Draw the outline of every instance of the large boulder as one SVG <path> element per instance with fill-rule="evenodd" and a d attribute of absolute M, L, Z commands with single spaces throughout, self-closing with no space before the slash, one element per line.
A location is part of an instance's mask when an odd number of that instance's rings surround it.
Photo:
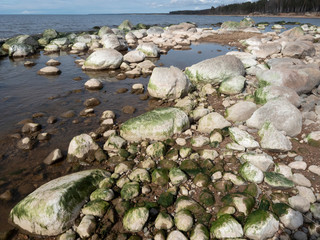
<path fill-rule="evenodd" d="M 298 107 L 301 105 L 301 100 L 299 96 L 293 89 L 283 86 L 277 86 L 271 85 L 269 86 L 265 86 L 267 87 L 257 89 L 254 94 L 256 104 L 264 104 L 271 100 L 273 100 L 281 98 L 285 98 L 295 106 Z"/>
<path fill-rule="evenodd" d="M 13 38 L 8 39 L 2 46 L 2 49 L 6 50 L 4 51 L 9 51 L 9 47 L 14 45 L 18 45 L 20 44 L 24 45 L 28 45 L 35 49 L 39 46 L 38 42 L 32 37 L 29 35 L 20 35 Z"/>
<path fill-rule="evenodd" d="M 266 58 L 271 55 L 274 54 L 280 53 L 282 47 L 280 43 L 272 42 L 273 43 L 269 43 L 261 44 L 256 50 L 255 47 L 252 51 L 252 55 L 253 54 L 258 58 Z"/>
<path fill-rule="evenodd" d="M 133 26 L 131 22 L 129 20 L 125 20 L 117 27 L 121 30 L 128 31 L 132 30 Z"/>
<path fill-rule="evenodd" d="M 148 90 L 149 94 L 153 97 L 164 99 L 176 99 L 184 96 L 188 93 L 190 85 L 190 81 L 183 72 L 179 69 L 175 67 L 171 66 L 170 68 L 160 67 L 155 68 L 153 71 L 148 84 Z"/>
<path fill-rule="evenodd" d="M 82 67 L 83 70 L 100 70 L 111 69 L 115 69 L 119 68 L 123 60 L 123 58 L 122 54 L 117 51 L 113 49 L 101 49 L 94 52 L 87 58 Z"/>
<path fill-rule="evenodd" d="M 304 36 L 304 32 L 302 28 L 299 26 L 300 27 L 295 27 L 289 30 L 285 31 L 280 34 L 278 35 L 282 37 L 294 38 Z"/>
<path fill-rule="evenodd" d="M 42 37 L 50 41 L 58 37 L 59 35 L 59 33 L 54 29 L 46 29 L 45 31 L 44 29 L 44 33 L 43 31 Z"/>
<path fill-rule="evenodd" d="M 136 63 L 144 61 L 145 57 L 145 54 L 144 53 L 140 51 L 134 50 L 135 51 L 131 51 L 124 55 L 124 61 L 131 63 Z"/>
<path fill-rule="evenodd" d="M 80 210 L 92 192 L 97 188 L 100 181 L 108 175 L 107 171 L 95 169 L 74 173 L 51 181 L 43 185 L 30 194 L 15 206 L 10 212 L 9 221 L 32 234 L 50 236 L 54 236 L 62 233 L 68 229 L 74 224 L 74 220 L 79 216 Z"/>
<path fill-rule="evenodd" d="M 102 35 L 109 34 L 113 34 L 113 32 L 111 28 L 107 26 L 103 26 L 99 29 L 98 34 L 98 36 L 102 38 L 104 36 Z"/>
<path fill-rule="evenodd" d="M 297 135 L 301 132 L 302 126 L 302 116 L 299 110 L 288 101 L 284 99 L 274 100 L 270 101 L 263 106 L 256 110 L 250 118 L 246 122 L 249 127 L 260 129 L 263 125 L 267 121 L 272 123 L 274 127 L 280 131 L 285 131 L 287 135 L 292 137 Z"/>
<path fill-rule="evenodd" d="M 310 92 L 315 86 L 319 85 L 320 81 L 320 72 L 318 69 L 305 67 L 306 68 L 299 68 L 295 67 L 296 69 L 291 68 L 287 68 L 278 68 L 260 72 L 257 75 L 257 77 L 261 86 L 271 85 L 278 86 L 282 86 L 290 88 L 297 92 L 298 94 Z"/>
<path fill-rule="evenodd" d="M 316 51 L 316 50 L 312 43 L 301 41 L 293 41 L 295 42 L 290 42 L 285 45 L 282 51 L 283 56 L 287 57 L 300 58 L 304 58 L 307 56 L 313 57 L 315 55 Z"/>
<path fill-rule="evenodd" d="M 14 57 L 25 57 L 34 53 L 34 49 L 31 45 L 23 44 L 14 44 L 9 47 L 9 56 Z"/>
<path fill-rule="evenodd" d="M 122 51 L 127 50 L 128 46 L 127 45 L 123 39 L 119 39 L 117 35 L 113 34 L 104 34 L 100 42 L 103 46 L 104 48 L 109 49 L 114 49 L 118 51 Z"/>
<path fill-rule="evenodd" d="M 175 108 L 161 108 L 148 112 L 137 117 L 129 120 L 122 124 L 120 128 L 120 135 L 125 139 L 129 141 L 138 141 L 146 139 L 155 140 L 164 140 L 169 138 L 176 133 L 180 133 L 189 127 L 189 121 L 188 117 L 182 110 Z"/>
<path fill-rule="evenodd" d="M 233 77 L 239 76 L 239 75 L 243 76 L 245 73 L 245 69 L 242 63 L 239 59 L 234 56 L 229 55 L 220 56 L 215 58 L 209 59 L 203 61 L 186 68 L 185 72 L 191 81 L 195 83 L 205 84 L 207 83 L 216 84 Z"/>
<path fill-rule="evenodd" d="M 162 32 L 163 34 L 164 32 L 163 28 L 156 26 L 152 27 L 150 27 L 147 31 L 147 35 L 150 36 L 161 36 Z"/>

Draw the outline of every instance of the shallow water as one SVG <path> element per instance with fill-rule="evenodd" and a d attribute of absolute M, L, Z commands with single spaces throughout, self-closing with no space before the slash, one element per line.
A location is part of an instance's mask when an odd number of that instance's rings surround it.
<path fill-rule="evenodd" d="M 148 107 L 148 101 L 143 101 L 136 95 L 130 93 L 131 86 L 135 83 L 142 83 L 146 89 L 149 78 L 128 79 L 119 81 L 109 76 L 108 72 L 83 72 L 79 66 L 73 62 L 81 57 L 74 55 L 69 55 L 63 52 L 58 55 L 45 55 L 41 52 L 37 56 L 14 61 L 8 58 L 0 60 L 0 110 L 1 114 L 0 123 L 0 171 L 0 194 L 11 188 L 13 195 L 13 200 L 7 203 L 0 204 L 0 231 L 8 230 L 10 226 L 7 222 L 9 211 L 17 202 L 37 187 L 50 180 L 70 172 L 71 165 L 65 160 L 52 166 L 47 166 L 42 163 L 45 157 L 56 148 L 60 148 L 66 157 L 68 145 L 73 137 L 81 133 L 93 131 L 99 127 L 99 117 L 104 110 L 112 110 L 117 114 L 116 122 L 120 123 L 134 116 L 142 114 Z M 191 45 L 191 50 L 170 50 L 167 55 L 161 55 L 160 59 L 154 59 L 156 66 L 162 65 L 168 67 L 172 65 L 182 69 L 203 60 L 225 54 L 229 51 L 237 49 L 215 44 Z M 38 111 L 44 113 L 44 117 L 33 119 L 42 125 L 42 132 L 51 132 L 51 139 L 47 142 L 36 144 L 32 151 L 24 151 L 17 149 L 16 144 L 18 140 L 5 137 L 9 134 L 20 131 L 22 126 L 16 123 L 31 116 Z M 46 77 L 38 75 L 37 71 L 51 58 L 61 61 L 60 69 L 62 74 L 55 77 Z M 84 109 L 83 102 L 90 97 L 97 97 L 101 102 L 100 106 L 94 107 L 96 117 L 79 117 L 80 111 Z M 104 88 L 99 91 L 89 91 L 84 89 L 84 82 L 94 76 L 104 81 Z M 127 105 L 132 105 L 138 110 L 132 115 L 122 113 L 121 108 Z M 60 114 L 69 110 L 73 110 L 77 113 L 73 119 L 62 119 Z M 58 122 L 54 124 L 47 124 L 46 121 L 49 116 L 58 116 Z M 27 68 L 22 64 L 27 60 L 32 60 L 38 64 L 31 68 Z M 121 94 L 114 93 L 120 88 L 129 88 L 128 92 Z M 79 76 L 83 78 L 80 82 L 72 79 Z M 76 118 L 79 123 L 72 123 Z"/>
<path fill-rule="evenodd" d="M 171 24 L 177 24 L 183 22 L 194 22 L 200 27 L 209 27 L 220 22 L 230 21 L 239 21 L 244 18 L 240 16 L 222 16 L 190 15 L 179 15 L 157 14 L 152 15 L 140 14 L 103 14 L 99 15 L 0 15 L 0 39 L 14 36 L 20 34 L 37 34 L 48 28 L 53 28 L 60 32 L 83 31 L 93 30 L 93 26 L 102 26 L 106 25 L 112 27 L 118 26 L 123 20 L 128 19 L 134 24 L 143 23 L 149 25 L 154 25 L 167 26 Z M 320 25 L 320 18 L 298 18 L 276 17 L 251 17 L 256 23 L 263 22 L 268 22 L 272 25 L 278 21 L 309 23 L 315 25 Z M 294 27 L 294 25 L 285 25 L 287 29 Z M 270 31 L 271 26 L 269 26 L 266 31 Z"/>

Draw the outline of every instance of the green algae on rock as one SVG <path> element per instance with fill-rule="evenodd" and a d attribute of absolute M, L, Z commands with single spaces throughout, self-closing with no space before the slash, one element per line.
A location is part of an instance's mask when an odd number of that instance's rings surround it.
<path fill-rule="evenodd" d="M 123 225 L 126 230 L 133 232 L 137 232 L 141 231 L 144 225 L 147 221 L 149 216 L 149 210 L 145 207 L 137 207 L 129 210 L 125 215 L 123 219 Z"/>
<path fill-rule="evenodd" d="M 290 188 L 294 187 L 294 183 L 290 180 L 288 179 L 283 175 L 279 173 L 273 172 L 264 172 L 265 176 L 264 181 L 269 185 L 276 188 Z"/>
<path fill-rule="evenodd" d="M 125 139 L 129 141 L 138 141 L 147 139 L 154 140 L 165 140 L 171 137 L 173 134 L 182 132 L 189 127 L 189 120 L 187 115 L 182 111 L 176 108 L 161 108 L 146 113 L 139 116 L 131 119 L 122 124 L 120 128 L 120 135 Z"/>
<path fill-rule="evenodd" d="M 231 215 L 227 214 L 223 215 L 217 220 L 213 222 L 211 227 L 210 230 L 211 234 L 216 238 L 220 239 L 229 238 L 241 238 L 243 235 L 243 231 L 242 227 Z"/>
<path fill-rule="evenodd" d="M 33 234 L 49 236 L 54 236 L 60 234 L 72 226 L 73 222 L 78 216 L 85 201 L 98 186 L 99 182 L 107 175 L 107 171 L 95 169 L 96 170 L 89 170 L 71 174 L 51 181 L 43 185 L 30 194 L 16 205 L 10 212 L 9 221 L 23 229 Z"/>

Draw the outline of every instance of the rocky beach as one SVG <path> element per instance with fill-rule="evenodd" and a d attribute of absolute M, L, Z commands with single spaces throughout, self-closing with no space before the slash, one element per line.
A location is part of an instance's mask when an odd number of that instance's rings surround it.
<path fill-rule="evenodd" d="M 116 28 L 104 26 L 91 32 L 77 33 L 60 33 L 53 29 L 47 29 L 40 36 L 20 35 L 5 41 L 1 46 L 0 57 L 22 62 L 27 69 L 36 69 L 39 76 L 56 79 L 64 73 L 62 60 L 49 59 L 44 66 L 39 66 L 31 59 L 42 51 L 47 57 L 64 52 L 67 56 L 74 56 L 75 67 L 92 77 L 84 80 L 82 88 L 70 94 L 85 92 L 93 96 L 75 102 L 81 106 L 81 111 L 66 110 L 59 117 L 48 110 L 46 114 L 39 112 L 20 122 L 18 131 L 11 134 L 1 145 L 0 160 L 10 161 L 8 150 L 31 160 L 34 155 L 39 163 L 26 173 L 15 172 L 14 177 L 27 184 L 20 187 L 6 176 L 0 179 L 2 209 L 11 226 L 1 233 L 0 239 L 32 239 L 36 238 L 68 240 L 79 239 L 131 239 L 181 240 L 232 239 L 320 239 L 320 233 L 320 64 L 320 26 L 304 24 L 285 31 L 282 24 L 273 24 L 271 32 L 262 32 L 268 23 L 255 24 L 249 17 L 239 22 L 229 21 L 222 23 L 219 29 L 201 28 L 188 22 L 163 27 L 140 24 L 134 25 L 126 20 Z M 183 53 L 191 50 L 191 45 L 218 43 L 230 47 L 226 54 L 205 59 L 186 67 L 164 66 L 158 62 L 172 51 L 180 51 L 183 60 Z M 106 101 L 101 97 L 107 83 L 100 79 L 106 77 L 121 81 L 131 79 L 130 87 L 117 88 L 116 93 L 119 98 L 125 94 L 136 97 L 117 110 L 128 117 L 120 119 L 118 112 L 104 107 Z M 79 134 L 70 136 L 69 127 L 80 130 Z M 62 130 L 52 131 L 51 127 L 62 124 Z M 60 119 L 70 119 L 67 128 Z M 141 78 L 149 78 L 147 82 L 134 81 Z M 196 55 L 205 55 L 199 50 Z M 38 184 L 30 184 L 36 179 Z"/>

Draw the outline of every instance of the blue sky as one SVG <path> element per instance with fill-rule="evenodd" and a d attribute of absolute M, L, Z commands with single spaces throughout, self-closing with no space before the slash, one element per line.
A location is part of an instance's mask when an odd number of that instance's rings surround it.
<path fill-rule="evenodd" d="M 108 0 L 0 0 L 0 14 L 71 14 L 116 13 L 164 13 L 175 10 L 190 10 L 210 8 L 212 6 L 218 6 L 222 4 L 226 5 L 232 3 L 246 2 L 243 0 L 120 0 L 116 1 Z"/>

